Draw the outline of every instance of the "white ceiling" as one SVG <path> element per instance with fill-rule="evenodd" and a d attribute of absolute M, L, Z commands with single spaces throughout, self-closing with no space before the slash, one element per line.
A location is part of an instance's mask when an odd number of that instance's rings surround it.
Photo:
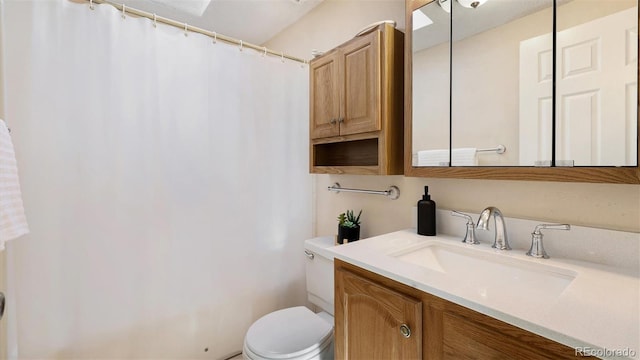
<path fill-rule="evenodd" d="M 111 0 L 118 3 L 123 3 L 127 6 L 155 14 L 225 35 L 257 45 L 261 45 L 298 20 L 324 0 L 212 0 L 201 17 L 187 11 L 182 11 L 178 8 L 198 8 L 196 2 L 202 2 L 202 0 L 164 0 L 160 1 L 146 0 Z"/>

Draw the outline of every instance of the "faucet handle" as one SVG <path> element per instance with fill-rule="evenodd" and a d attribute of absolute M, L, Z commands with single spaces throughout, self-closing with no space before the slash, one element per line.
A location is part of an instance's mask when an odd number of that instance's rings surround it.
<path fill-rule="evenodd" d="M 548 259 L 549 257 L 545 250 L 543 246 L 543 235 L 540 230 L 544 229 L 559 230 L 570 230 L 570 224 L 538 224 L 535 228 L 532 234 L 532 243 L 530 248 L 526 255 L 538 258 Z"/>
<path fill-rule="evenodd" d="M 472 225 L 473 223 L 473 219 L 470 215 L 454 210 L 452 210 L 451 215 L 467 219 L 467 224 L 471 223 Z"/>
<path fill-rule="evenodd" d="M 540 224 L 536 226 L 534 230 L 534 234 L 541 234 L 540 230 L 543 229 L 565 230 L 570 230 L 570 224 Z"/>
<path fill-rule="evenodd" d="M 475 227 L 473 219 L 470 215 L 460 212 L 452 210 L 451 215 L 458 217 L 465 218 L 467 221 L 466 225 L 467 227 L 465 236 L 462 242 L 468 244 L 479 244 L 480 242 L 476 239 L 475 234 Z"/>

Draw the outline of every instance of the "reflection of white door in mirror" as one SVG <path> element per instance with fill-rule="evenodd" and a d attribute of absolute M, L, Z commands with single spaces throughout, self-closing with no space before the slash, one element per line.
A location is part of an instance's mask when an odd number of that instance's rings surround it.
<path fill-rule="evenodd" d="M 637 87 L 637 8 L 633 8 L 558 32 L 557 37 L 557 65 L 556 160 L 573 160 L 576 166 L 631 166 L 636 165 Z M 633 135 L 630 139 L 626 134 Z"/>
<path fill-rule="evenodd" d="M 553 64 L 552 33 L 521 41 L 520 46 L 519 121 L 519 143 L 520 147 L 519 160 L 519 166 L 550 166 L 552 157 L 552 98 Z"/>
<path fill-rule="evenodd" d="M 558 32 L 556 40 L 556 165 L 595 166 L 637 166 L 637 160 L 637 16 L 637 7 L 633 8 L 577 25 Z M 521 147 L 521 164 L 532 165 L 531 162 L 550 159 L 550 155 L 541 159 L 539 149 L 543 149 L 545 136 L 539 134 L 550 134 L 551 130 L 541 120 L 551 115 L 550 94 L 536 90 L 545 74 L 540 72 L 551 60 L 546 56 L 548 49 L 536 45 L 536 38 L 521 43 L 521 91 L 535 92 L 537 98 L 523 101 L 526 97 L 521 96 L 520 113 L 520 137 L 537 138 L 539 142 L 532 142 L 527 150 Z"/>

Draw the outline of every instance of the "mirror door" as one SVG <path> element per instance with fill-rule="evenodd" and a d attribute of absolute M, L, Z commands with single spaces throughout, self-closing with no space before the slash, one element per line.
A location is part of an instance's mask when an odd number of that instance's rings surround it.
<path fill-rule="evenodd" d="M 452 106 L 451 119 L 452 129 L 451 146 L 453 150 L 452 166 L 531 166 L 550 163 L 552 155 L 552 100 L 553 0 L 521 1 L 490 0 L 476 4 L 460 0 L 451 0 L 452 14 L 452 85 L 451 98 Z"/>
<path fill-rule="evenodd" d="M 637 58 L 638 40 L 638 0 L 596 1 L 576 0 L 560 4 L 557 8 L 556 59 L 556 99 L 555 126 L 556 166 L 637 166 L 637 149 L 638 101 L 637 90 L 638 68 Z"/>
<path fill-rule="evenodd" d="M 412 115 L 413 119 L 412 162 L 413 166 L 449 166 L 450 162 L 449 148 L 451 131 L 450 122 L 450 33 L 451 26 L 450 12 L 436 0 L 413 11 L 412 16 L 412 48 L 413 70 L 412 74 L 413 82 Z"/>

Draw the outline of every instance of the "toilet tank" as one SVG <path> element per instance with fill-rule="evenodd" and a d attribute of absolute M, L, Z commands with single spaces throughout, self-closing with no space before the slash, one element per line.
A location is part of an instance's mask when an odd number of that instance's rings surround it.
<path fill-rule="evenodd" d="M 306 284 L 308 296 L 308 300 L 315 305 L 332 315 L 334 314 L 334 252 L 331 250 L 334 246 L 334 236 L 321 237 L 310 239 L 305 241 L 306 268 Z"/>

